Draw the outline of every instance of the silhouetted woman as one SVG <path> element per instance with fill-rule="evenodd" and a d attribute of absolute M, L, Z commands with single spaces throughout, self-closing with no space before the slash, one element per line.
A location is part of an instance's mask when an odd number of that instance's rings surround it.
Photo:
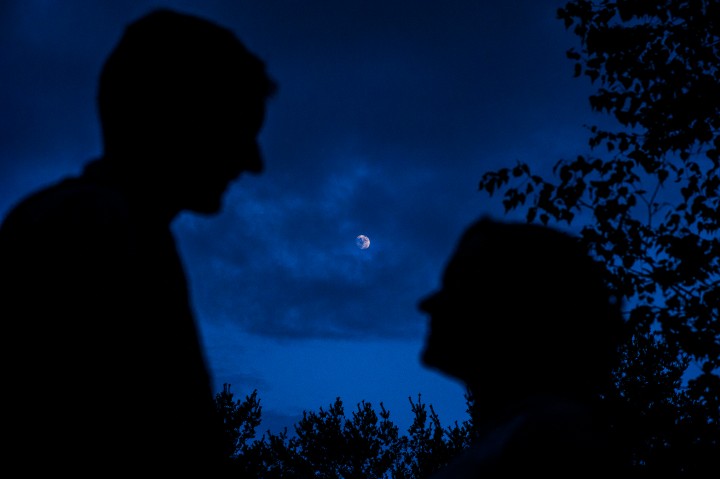
<path fill-rule="evenodd" d="M 429 332 L 422 356 L 424 364 L 464 383 L 474 401 L 472 415 L 476 439 L 470 448 L 433 477 L 439 478 L 539 477 L 594 477 L 616 472 L 622 460 L 610 431 L 609 412 L 601 399 L 612 383 L 611 372 L 617 360 L 617 344 L 622 326 L 619 306 L 605 285 L 602 268 L 591 260 L 574 237 L 553 229 L 534 224 L 503 222 L 482 218 L 469 226 L 461 237 L 444 271 L 441 288 L 420 302 L 420 309 L 430 316 Z"/>

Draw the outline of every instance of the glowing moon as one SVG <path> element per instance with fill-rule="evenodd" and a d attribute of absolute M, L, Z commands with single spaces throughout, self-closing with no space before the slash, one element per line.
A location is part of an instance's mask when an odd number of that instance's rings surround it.
<path fill-rule="evenodd" d="M 355 241 L 357 246 L 361 249 L 365 249 L 369 248 L 370 244 L 370 240 L 368 236 L 362 234 L 357 236 Z"/>

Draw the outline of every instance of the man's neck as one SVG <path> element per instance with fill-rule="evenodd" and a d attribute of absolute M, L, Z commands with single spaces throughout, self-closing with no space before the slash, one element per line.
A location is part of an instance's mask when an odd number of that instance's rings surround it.
<path fill-rule="evenodd" d="M 173 200 L 172 190 L 168 186 L 172 183 L 151 171 L 143 171 L 138 168 L 132 169 L 125 166 L 123 159 L 115 156 L 104 156 L 86 165 L 84 176 L 90 179 L 118 189 L 126 196 L 132 207 L 145 216 L 168 223 L 172 222 L 180 211 Z"/>

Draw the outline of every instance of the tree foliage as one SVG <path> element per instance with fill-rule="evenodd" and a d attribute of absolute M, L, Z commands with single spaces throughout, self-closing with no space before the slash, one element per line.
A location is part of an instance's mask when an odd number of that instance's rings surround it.
<path fill-rule="evenodd" d="M 224 422 L 227 441 L 227 455 L 233 459 L 234 472 L 238 477 L 276 479 L 301 478 L 348 479 L 412 479 L 427 477 L 468 445 L 471 434 L 471 420 L 444 428 L 433 408 L 423 403 L 419 395 L 416 403 L 409 398 L 414 419 L 406 434 L 402 434 L 390 418 L 390 413 L 381 403 L 379 412 L 374 409 L 372 404 L 362 401 L 348 418 L 340 397 L 326 409 L 322 408 L 317 412 L 304 412 L 303 417 L 294 427 L 295 434 L 291 435 L 285 430 L 278 434 L 269 431 L 257 438 L 256 429 L 260 426 L 262 409 L 256 391 L 242 400 L 234 400 L 229 385 L 225 385 L 223 392 L 216 395 L 216 404 Z"/>
<path fill-rule="evenodd" d="M 574 158 L 557 160 L 550 179 L 539 176 L 525 162 L 483 174 L 478 189 L 491 195 L 500 194 L 506 212 L 521 209 L 529 222 L 575 225 L 590 253 L 607 266 L 609 283 L 625 305 L 628 329 L 623 362 L 616 370 L 617 394 L 638 420 L 633 453 L 638 475 L 671 474 L 690 476 L 709 467 L 720 471 L 720 322 L 718 315 L 720 300 L 720 0 L 571 0 L 558 10 L 558 18 L 579 38 L 579 46 L 566 51 L 578 77 L 585 76 L 597 87 L 589 99 L 592 110 L 610 115 L 609 126 L 589 125 L 588 150 Z"/>
<path fill-rule="evenodd" d="M 235 401 L 230 390 L 230 384 L 224 383 L 222 392 L 215 395 L 215 407 L 223 421 L 224 445 L 225 446 L 224 455 L 231 458 L 244 454 L 250 448 L 250 442 L 255 438 L 256 430 L 261 422 L 261 411 L 260 402 L 255 391 L 243 401 Z"/>

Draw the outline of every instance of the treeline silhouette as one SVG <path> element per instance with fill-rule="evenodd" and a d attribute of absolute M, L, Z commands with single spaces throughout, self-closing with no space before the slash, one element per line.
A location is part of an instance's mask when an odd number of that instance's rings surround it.
<path fill-rule="evenodd" d="M 241 400 L 235 400 L 229 384 L 224 384 L 224 390 L 216 395 L 215 403 L 225 424 L 225 451 L 231 459 L 230 477 L 263 478 L 269 479 L 318 477 L 343 479 L 356 478 L 371 479 L 378 478 L 415 479 L 427 477 L 442 467 L 470 444 L 472 437 L 472 419 L 444 426 L 432 406 L 422 402 L 420 394 L 416 399 L 408 398 L 414 420 L 407 431 L 401 431 L 382 404 L 376 407 L 366 402 L 361 402 L 351 411 L 347 411 L 341 398 L 317 411 L 305 411 L 301 420 L 289 431 L 263 431 L 261 421 L 261 401 L 256 390 Z M 469 407 L 473 401 L 467 396 Z"/>

